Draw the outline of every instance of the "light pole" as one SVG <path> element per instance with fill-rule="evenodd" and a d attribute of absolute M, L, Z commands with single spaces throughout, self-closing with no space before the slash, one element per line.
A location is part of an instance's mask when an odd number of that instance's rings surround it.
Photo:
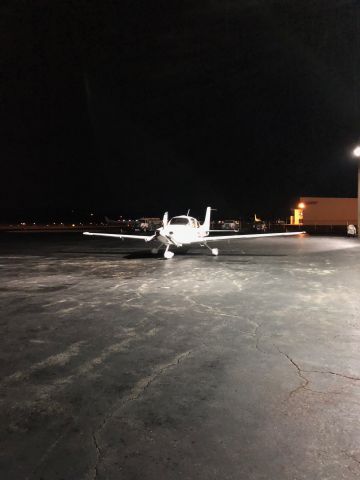
<path fill-rule="evenodd" d="M 353 155 L 358 159 L 358 178 L 357 197 L 357 230 L 358 238 L 360 238 L 360 146 L 356 146 L 353 151 Z"/>

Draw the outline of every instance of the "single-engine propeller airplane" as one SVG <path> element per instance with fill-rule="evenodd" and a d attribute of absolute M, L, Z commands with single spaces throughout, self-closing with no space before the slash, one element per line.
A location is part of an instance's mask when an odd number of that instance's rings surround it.
<path fill-rule="evenodd" d="M 208 248 L 213 255 L 217 256 L 219 252 L 218 248 L 212 248 L 208 246 L 208 242 L 218 242 L 226 240 L 258 238 L 299 235 L 306 232 L 292 232 L 259 234 L 255 234 L 216 236 L 209 236 L 210 231 L 210 223 L 211 207 L 207 207 L 204 221 L 201 225 L 197 219 L 187 215 L 176 216 L 168 220 L 168 211 L 163 216 L 162 226 L 156 230 L 155 234 L 147 236 L 141 235 L 113 234 L 89 232 L 83 232 L 84 235 L 109 237 L 127 239 L 125 238 L 140 240 L 146 242 L 154 242 L 156 246 L 151 249 L 152 254 L 157 254 L 161 248 L 165 247 L 164 258 L 169 259 L 174 256 L 174 252 L 170 251 L 170 247 L 176 247 L 186 251 L 192 245 L 199 245 Z"/>

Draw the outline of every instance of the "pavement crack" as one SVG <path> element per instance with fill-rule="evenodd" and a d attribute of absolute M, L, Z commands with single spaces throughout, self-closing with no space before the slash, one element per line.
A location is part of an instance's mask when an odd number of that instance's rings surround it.
<path fill-rule="evenodd" d="M 303 370 L 303 372 L 310 373 L 328 374 L 341 377 L 347 379 L 356 381 L 360 381 L 360 378 L 348 375 L 346 375 L 330 371 L 326 371 L 310 370 Z"/>
<path fill-rule="evenodd" d="M 325 395 L 341 395 L 342 392 L 333 391 L 329 392 L 324 392 L 313 389 L 309 387 L 310 381 L 303 373 L 310 373 L 329 374 L 339 376 L 348 379 L 358 381 L 360 380 L 360 378 L 341 374 L 329 371 L 307 370 L 302 370 L 299 366 L 289 355 L 282 351 L 277 347 L 276 347 L 279 352 L 288 359 L 291 364 L 296 368 L 298 376 L 300 377 L 303 383 L 289 393 L 288 400 L 294 395 L 300 391 L 301 389 L 311 391 L 309 392 Z"/>
<path fill-rule="evenodd" d="M 312 390 L 306 387 L 310 384 L 310 381 L 301 373 L 303 372 L 300 368 L 298 364 L 287 354 L 279 349 L 280 348 L 276 347 L 280 354 L 281 354 L 286 357 L 291 364 L 296 368 L 297 372 L 297 374 L 301 379 L 303 383 L 289 393 L 288 400 L 302 389 Z"/>
<path fill-rule="evenodd" d="M 96 479 L 98 475 L 98 466 L 104 456 L 100 447 L 99 440 L 98 440 L 100 432 L 104 429 L 109 420 L 113 418 L 119 410 L 123 408 L 128 404 L 139 399 L 156 379 L 158 378 L 168 370 L 179 365 L 183 361 L 191 354 L 191 351 L 187 351 L 178 355 L 168 363 L 159 366 L 148 376 L 139 380 L 125 397 L 122 397 L 109 414 L 107 414 L 97 429 L 92 432 L 92 439 L 96 452 L 96 462 L 93 468 L 93 475 L 92 480 Z"/>
<path fill-rule="evenodd" d="M 166 364 L 161 366 L 151 375 L 140 380 L 133 388 L 128 396 L 124 400 L 123 405 L 131 401 L 137 400 L 149 387 L 153 382 L 167 370 L 172 367 L 180 364 L 185 358 L 189 356 L 191 352 L 187 351 L 179 355 L 174 359 L 170 362 Z"/>
<path fill-rule="evenodd" d="M 92 433 L 92 438 L 93 442 L 96 452 L 96 459 L 95 464 L 93 468 L 93 473 L 92 480 L 95 480 L 97 477 L 98 479 L 98 466 L 101 461 L 102 457 L 102 455 L 100 447 L 99 447 L 95 432 Z"/>

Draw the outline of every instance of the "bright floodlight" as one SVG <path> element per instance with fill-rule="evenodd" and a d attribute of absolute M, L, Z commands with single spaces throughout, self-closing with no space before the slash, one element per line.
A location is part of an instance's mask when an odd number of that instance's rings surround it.
<path fill-rule="evenodd" d="M 356 146 L 358 147 L 354 148 L 353 152 L 354 156 L 359 157 L 360 157 L 360 146 Z"/>
<path fill-rule="evenodd" d="M 298 208 L 300 209 L 304 209 L 305 208 L 305 204 L 302 202 L 298 204 Z"/>

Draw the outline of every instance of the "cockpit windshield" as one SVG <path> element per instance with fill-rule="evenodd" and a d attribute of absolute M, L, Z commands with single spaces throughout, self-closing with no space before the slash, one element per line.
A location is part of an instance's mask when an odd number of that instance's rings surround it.
<path fill-rule="evenodd" d="M 187 218 L 175 217 L 171 219 L 169 223 L 172 225 L 188 225 L 188 223 L 189 223 Z"/>

